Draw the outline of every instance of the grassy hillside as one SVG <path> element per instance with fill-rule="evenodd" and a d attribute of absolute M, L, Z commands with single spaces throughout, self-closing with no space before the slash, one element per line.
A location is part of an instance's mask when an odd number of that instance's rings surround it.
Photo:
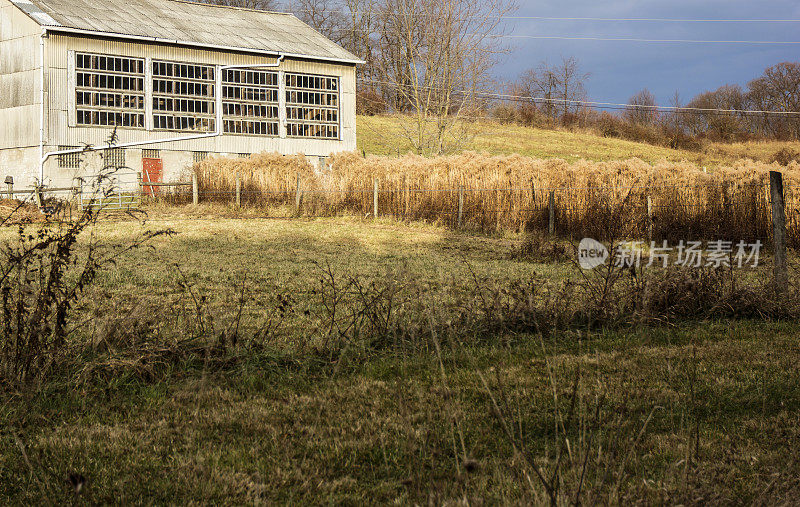
<path fill-rule="evenodd" d="M 464 144 L 464 150 L 502 154 L 516 153 L 539 158 L 561 158 L 571 162 L 580 159 L 603 161 L 636 158 L 652 163 L 662 160 L 678 162 L 687 161 L 710 167 L 731 162 L 740 158 L 750 158 L 765 162 L 782 147 L 789 146 L 800 152 L 800 143 L 756 142 L 727 144 L 721 143 L 707 143 L 703 150 L 698 152 L 672 149 L 648 144 L 598 136 L 591 133 L 547 130 L 538 129 L 489 121 L 478 121 L 471 126 L 473 136 Z M 411 152 L 411 145 L 403 136 L 403 123 L 409 124 L 409 118 L 398 116 L 383 116 L 375 117 L 359 116 L 358 121 L 358 147 L 369 154 L 395 155 Z"/>

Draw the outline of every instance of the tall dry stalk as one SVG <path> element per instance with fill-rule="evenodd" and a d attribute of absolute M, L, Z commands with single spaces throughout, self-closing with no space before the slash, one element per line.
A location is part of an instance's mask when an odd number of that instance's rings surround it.
<path fill-rule="evenodd" d="M 203 193 L 223 193 L 228 200 L 234 189 L 237 171 L 242 179 L 243 193 L 257 203 L 293 202 L 299 174 L 306 214 L 315 215 L 350 213 L 362 215 L 371 214 L 373 206 L 373 182 L 379 182 L 379 213 L 409 220 L 427 220 L 453 226 L 457 221 L 459 187 L 463 187 L 464 226 L 485 230 L 547 228 L 549 191 L 555 191 L 557 232 L 561 235 L 602 237 L 609 221 L 632 223 L 639 237 L 646 237 L 650 228 L 655 239 L 701 239 L 764 240 L 770 236 L 770 211 L 768 199 L 768 171 L 778 169 L 784 172 L 791 241 L 800 244 L 800 233 L 796 218 L 800 205 L 800 163 L 779 168 L 774 164 L 743 161 L 708 173 L 693 163 L 660 162 L 652 165 L 637 159 L 607 162 L 578 161 L 571 163 L 558 159 L 536 159 L 515 155 L 502 156 L 467 152 L 460 155 L 429 158 L 420 156 L 388 157 L 344 153 L 332 156 L 327 171 L 315 171 L 303 156 L 284 157 L 271 154 L 256 155 L 248 159 L 210 159 L 194 166 Z M 651 212 L 648 218 L 648 196 Z"/>

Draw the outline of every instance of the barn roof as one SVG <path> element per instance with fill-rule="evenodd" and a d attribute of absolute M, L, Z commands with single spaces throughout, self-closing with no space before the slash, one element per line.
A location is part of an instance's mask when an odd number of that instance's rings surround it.
<path fill-rule="evenodd" d="M 272 54 L 282 53 L 287 56 L 352 63 L 362 63 L 358 58 L 290 14 L 220 6 L 176 0 L 10 0 L 46 30 L 53 32 L 66 32 L 115 38 L 128 38 L 173 44 Z"/>

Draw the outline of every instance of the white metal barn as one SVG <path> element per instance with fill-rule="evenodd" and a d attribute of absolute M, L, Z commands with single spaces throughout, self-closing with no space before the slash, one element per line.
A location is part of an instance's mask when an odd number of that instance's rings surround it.
<path fill-rule="evenodd" d="M 211 154 L 244 155 L 261 152 L 300 153 L 322 162 L 328 154 L 356 149 L 355 99 L 357 58 L 291 15 L 170 0 L 0 0 L 0 182 L 12 175 L 15 185 L 27 186 L 37 182 L 54 187 L 72 185 L 75 178 L 95 173 L 106 162 L 144 172 L 145 181 L 174 181 L 180 179 L 191 164 Z M 80 155 L 68 152 L 87 144 L 103 147 L 116 125 L 119 138 L 117 148 Z"/>

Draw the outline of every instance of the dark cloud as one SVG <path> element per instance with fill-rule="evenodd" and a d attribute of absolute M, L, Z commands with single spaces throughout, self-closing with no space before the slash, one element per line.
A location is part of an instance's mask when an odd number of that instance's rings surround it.
<path fill-rule="evenodd" d="M 584 71 L 592 73 L 587 89 L 592 99 L 622 102 L 641 88 L 649 88 L 664 105 L 677 90 L 685 100 L 700 92 L 728 84 L 744 84 L 759 75 L 766 67 L 784 61 L 800 61 L 800 45 L 772 45 L 653 43 L 610 41 L 586 41 L 511 39 L 512 51 L 497 68 L 496 74 L 499 80 L 511 81 L 527 68 L 534 67 L 542 61 L 558 61 L 562 57 L 574 56 L 579 59 Z M 687 0 L 657 1 L 652 0 L 572 1 L 522 1 L 517 16 L 589 17 L 620 18 L 741 19 L 800 19 L 800 2 L 784 0 L 766 2 L 747 0 Z M 708 23 L 511 20 L 508 27 L 509 32 L 518 35 L 537 35 L 591 37 L 619 37 L 660 39 L 800 41 L 800 23 Z"/>

